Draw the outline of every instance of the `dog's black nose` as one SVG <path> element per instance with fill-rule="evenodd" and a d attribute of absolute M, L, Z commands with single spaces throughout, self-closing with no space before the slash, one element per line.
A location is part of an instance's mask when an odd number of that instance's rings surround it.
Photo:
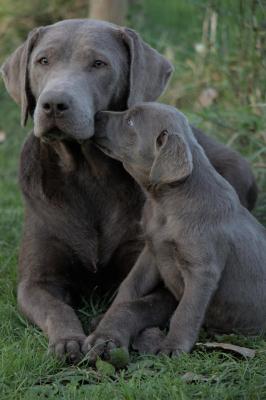
<path fill-rule="evenodd" d="M 59 113 L 61 114 L 69 108 L 67 104 L 63 103 L 56 103 L 50 102 L 46 102 L 42 105 L 45 113 L 49 115 L 50 114 L 53 112 L 55 113 Z"/>
<path fill-rule="evenodd" d="M 70 108 L 70 100 L 65 93 L 55 92 L 50 91 L 50 92 L 45 93 L 43 96 L 41 105 L 44 112 L 47 116 L 63 117 Z"/>

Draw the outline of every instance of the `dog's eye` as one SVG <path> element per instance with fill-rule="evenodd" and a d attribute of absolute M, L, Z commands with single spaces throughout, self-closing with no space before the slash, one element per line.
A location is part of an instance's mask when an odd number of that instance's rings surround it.
<path fill-rule="evenodd" d="M 127 124 L 129 127 L 133 127 L 134 125 L 133 120 L 129 118 L 128 120 L 127 118 Z"/>
<path fill-rule="evenodd" d="M 100 60 L 95 60 L 93 63 L 93 67 L 96 68 L 100 68 L 107 65 L 104 61 Z"/>
<path fill-rule="evenodd" d="M 156 140 L 156 143 L 158 147 L 161 147 L 165 142 L 167 135 L 168 137 L 168 132 L 167 130 L 163 130 L 159 135 Z"/>
<path fill-rule="evenodd" d="M 49 63 L 47 57 L 43 57 L 39 59 L 38 62 L 39 64 L 44 65 L 48 65 Z"/>

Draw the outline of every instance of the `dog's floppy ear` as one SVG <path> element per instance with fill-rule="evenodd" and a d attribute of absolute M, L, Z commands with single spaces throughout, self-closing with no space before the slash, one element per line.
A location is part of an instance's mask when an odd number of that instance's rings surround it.
<path fill-rule="evenodd" d="M 158 153 L 153 163 L 150 174 L 150 183 L 154 184 L 171 183 L 183 180 L 191 174 L 193 168 L 192 155 L 189 146 L 183 138 L 178 134 L 169 134 L 164 131 L 157 137 L 157 143 Z"/>
<path fill-rule="evenodd" d="M 173 70 L 173 67 L 170 62 L 147 44 L 140 37 L 134 30 L 127 28 L 122 28 L 122 34 L 124 41 L 128 47 L 130 60 L 129 92 L 127 104 L 128 108 L 139 102 L 154 101 L 162 94 Z"/>
<path fill-rule="evenodd" d="M 6 61 L 1 68 L 3 79 L 7 90 L 10 95 L 21 107 L 21 124 L 25 127 L 29 113 L 32 114 L 35 106 L 35 102 L 29 86 L 28 66 L 31 52 L 37 40 L 42 28 L 37 28 L 30 32 L 27 39 Z"/>

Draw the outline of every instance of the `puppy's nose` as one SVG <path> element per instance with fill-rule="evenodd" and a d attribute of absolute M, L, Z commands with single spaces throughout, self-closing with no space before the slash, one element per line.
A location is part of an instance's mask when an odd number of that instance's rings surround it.
<path fill-rule="evenodd" d="M 46 115 L 48 116 L 63 117 L 70 109 L 70 100 L 66 94 L 55 92 L 48 92 L 43 95 L 43 96 L 41 104 L 43 110 Z"/>

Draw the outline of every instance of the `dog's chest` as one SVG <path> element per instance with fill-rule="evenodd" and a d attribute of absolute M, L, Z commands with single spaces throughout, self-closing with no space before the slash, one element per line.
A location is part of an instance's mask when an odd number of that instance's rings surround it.
<path fill-rule="evenodd" d="M 152 201 L 147 201 L 145 205 L 143 216 L 143 228 L 145 235 L 146 243 L 156 259 L 156 264 L 163 281 L 170 291 L 179 299 L 184 287 L 182 275 L 183 275 L 183 270 L 187 267 L 187 263 L 182 242 L 182 227 L 176 216 L 167 215 L 164 210 L 154 205 Z"/>
<path fill-rule="evenodd" d="M 178 238 L 181 225 L 176 217 L 166 213 L 163 207 L 160 207 L 150 199 L 146 201 L 143 212 L 142 221 L 143 230 L 145 235 L 146 240 L 152 245 L 154 252 L 156 252 L 156 249 L 167 244 L 171 243 L 175 244 Z"/>

